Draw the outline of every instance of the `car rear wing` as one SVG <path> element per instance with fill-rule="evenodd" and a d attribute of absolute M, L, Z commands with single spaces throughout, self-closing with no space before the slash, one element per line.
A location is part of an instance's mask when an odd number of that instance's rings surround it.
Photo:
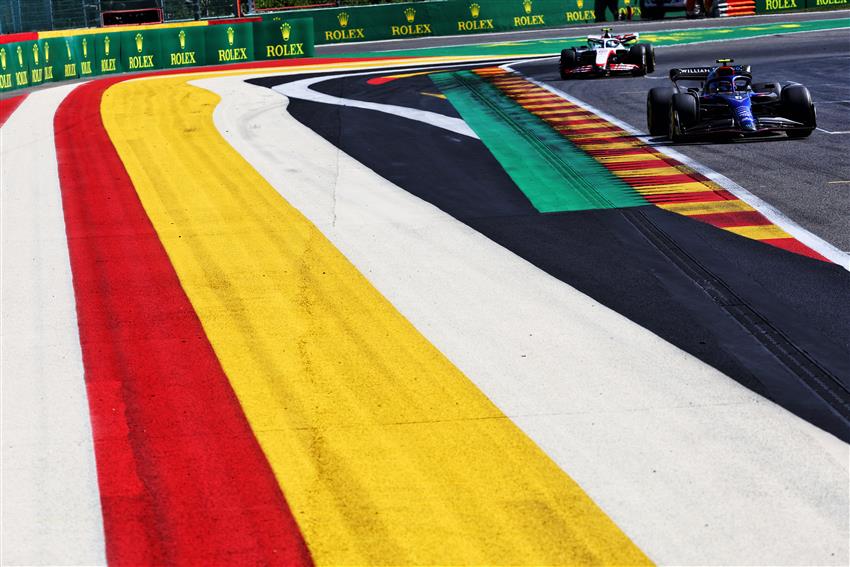
<path fill-rule="evenodd" d="M 705 81 L 708 77 L 715 67 L 692 67 L 690 68 L 674 68 L 670 70 L 669 75 L 670 79 L 674 82 L 681 80 L 696 80 Z M 733 65 L 732 68 L 735 75 L 743 75 L 751 78 L 751 69 L 750 65 Z"/>
<path fill-rule="evenodd" d="M 669 71 L 669 77 L 674 82 L 681 80 L 706 80 L 713 67 L 692 67 L 690 68 L 674 68 Z"/>

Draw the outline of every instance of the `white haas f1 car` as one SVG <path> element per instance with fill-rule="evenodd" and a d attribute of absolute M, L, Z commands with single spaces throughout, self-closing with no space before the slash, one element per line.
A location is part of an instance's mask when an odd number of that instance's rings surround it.
<path fill-rule="evenodd" d="M 655 56 L 653 46 L 648 43 L 638 43 L 639 33 L 612 36 L 610 28 L 604 28 L 601 35 L 588 35 L 586 46 L 574 47 L 562 50 L 560 61 L 560 75 L 563 80 L 578 77 L 607 76 L 614 74 L 627 74 L 640 77 L 655 70 Z"/>

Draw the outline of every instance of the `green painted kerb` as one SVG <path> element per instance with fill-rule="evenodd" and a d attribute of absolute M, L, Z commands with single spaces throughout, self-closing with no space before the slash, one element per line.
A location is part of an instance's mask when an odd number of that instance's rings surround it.
<path fill-rule="evenodd" d="M 464 120 L 476 133 L 536 209 L 542 213 L 641 206 L 648 204 L 644 199 L 592 158 L 554 131 L 545 123 L 505 96 L 491 84 L 469 71 L 442 73 L 431 75 L 432 79 L 448 98 Z"/>

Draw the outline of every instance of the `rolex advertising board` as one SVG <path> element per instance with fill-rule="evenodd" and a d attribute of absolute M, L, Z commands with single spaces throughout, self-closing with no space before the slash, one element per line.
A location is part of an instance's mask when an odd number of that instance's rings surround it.
<path fill-rule="evenodd" d="M 78 71 L 80 77 L 88 77 L 99 74 L 97 65 L 96 46 L 96 36 L 92 35 L 83 35 L 70 38 L 74 46 L 79 68 Z"/>
<path fill-rule="evenodd" d="M 368 6 L 306 10 L 299 11 L 298 18 L 308 16 L 314 20 L 315 41 L 318 44 L 324 44 L 426 36 L 434 34 L 434 27 L 431 18 L 431 2 L 403 3 Z M 295 18 L 296 14 L 272 13 L 263 16 L 263 21 L 288 21 Z"/>
<path fill-rule="evenodd" d="M 254 52 L 257 60 L 265 60 L 298 57 L 309 57 L 314 55 L 313 42 L 313 20 L 301 18 L 284 21 L 267 21 L 254 24 Z"/>
<path fill-rule="evenodd" d="M 44 39 L 38 40 L 40 55 L 40 62 L 42 70 L 44 82 L 58 81 L 62 79 L 60 60 L 61 51 L 64 47 L 64 41 L 59 37 L 54 39 Z"/>
<path fill-rule="evenodd" d="M 41 85 L 44 81 L 43 55 L 41 51 L 41 47 L 37 41 L 26 41 L 19 44 L 23 48 L 23 52 L 28 69 L 28 80 L 29 86 Z"/>
<path fill-rule="evenodd" d="M 245 62 L 254 60 L 253 24 L 248 23 L 244 24 L 233 24 L 211 25 L 205 28 L 206 38 L 206 64 L 221 64 Z"/>
<path fill-rule="evenodd" d="M 25 56 L 24 47 L 21 43 L 9 43 L 0 45 L 0 91 L 2 91 L 29 86 L 29 75 L 28 58 Z"/>
<path fill-rule="evenodd" d="M 103 74 L 110 74 L 124 71 L 121 53 L 120 33 L 104 33 L 92 36 L 95 43 L 95 54 L 98 73 Z"/>
<path fill-rule="evenodd" d="M 165 29 L 160 31 L 160 43 L 163 60 L 161 67 L 166 68 L 173 68 L 189 66 L 204 65 L 206 61 L 206 27 L 186 27 Z"/>
<path fill-rule="evenodd" d="M 769 13 L 794 12 L 806 9 L 812 10 L 835 9 L 850 8 L 850 1 L 846 0 L 756 0 L 756 14 Z"/>
<path fill-rule="evenodd" d="M 451 35 L 541 28 L 558 26 L 566 24 L 594 22 L 594 0 L 443 0 L 445 1 L 375 5 L 371 6 L 300 10 L 298 16 L 313 18 L 316 44 L 392 39 L 433 35 Z M 634 0 L 619 0 L 619 17 L 639 19 L 639 9 Z M 285 22 L 296 16 L 282 12 L 265 14 L 264 21 Z"/>
<path fill-rule="evenodd" d="M 163 64 L 160 42 L 160 30 L 139 29 L 138 31 L 121 32 L 117 34 L 120 44 L 120 58 L 124 71 L 142 71 L 162 68 Z"/>

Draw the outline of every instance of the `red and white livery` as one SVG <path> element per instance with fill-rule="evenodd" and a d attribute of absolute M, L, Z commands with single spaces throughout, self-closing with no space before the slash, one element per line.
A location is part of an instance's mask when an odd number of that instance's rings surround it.
<path fill-rule="evenodd" d="M 655 53 L 650 43 L 639 43 L 639 33 L 612 35 L 610 28 L 603 28 L 601 35 L 587 35 L 587 45 L 562 49 L 559 67 L 561 78 L 565 80 L 576 77 L 587 76 L 608 76 L 614 74 L 627 74 L 640 77 L 655 70 Z"/>

